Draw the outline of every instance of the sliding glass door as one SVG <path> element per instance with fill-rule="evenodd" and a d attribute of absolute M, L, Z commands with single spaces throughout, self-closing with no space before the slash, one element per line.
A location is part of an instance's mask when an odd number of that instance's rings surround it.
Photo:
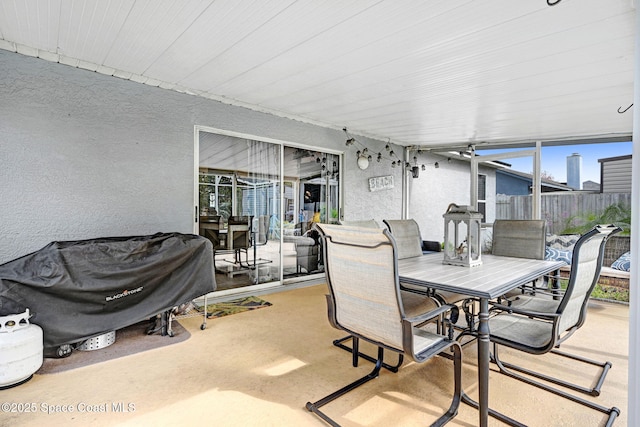
<path fill-rule="evenodd" d="M 296 147 L 277 142 L 226 134 L 220 131 L 197 128 L 199 165 L 198 188 L 199 234 L 210 239 L 214 246 L 214 260 L 218 290 L 225 291 L 252 286 L 271 286 L 305 279 L 310 276 L 323 274 L 324 268 L 318 234 L 311 228 L 315 222 L 337 222 L 340 206 L 339 193 L 339 155 Z"/>

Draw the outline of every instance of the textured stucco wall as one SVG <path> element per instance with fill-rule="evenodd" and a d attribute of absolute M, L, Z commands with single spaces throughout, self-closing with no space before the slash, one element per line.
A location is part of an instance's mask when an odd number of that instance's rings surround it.
<path fill-rule="evenodd" d="M 423 240 L 429 240 L 441 242 L 444 240 L 444 222 L 443 215 L 451 202 L 460 205 L 470 205 L 470 186 L 469 182 L 470 168 L 470 163 L 454 160 L 447 162 L 447 158 L 437 155 L 423 154 L 420 163 L 433 163 L 437 161 L 441 166 L 437 169 L 429 165 L 426 171 L 421 171 L 418 178 L 409 180 L 410 203 L 409 210 L 409 217 L 415 219 L 419 225 Z M 486 193 L 487 197 L 485 222 L 493 222 L 495 218 L 495 169 L 479 166 L 479 173 L 487 176 L 486 183 Z"/>
<path fill-rule="evenodd" d="M 392 160 L 397 158 L 391 158 L 385 148 L 386 143 L 357 138 L 365 143 L 373 159 L 366 170 L 362 170 L 357 167 L 357 159 L 355 154 L 360 147 L 350 146 L 345 152 L 345 180 L 350 184 L 345 189 L 345 200 L 344 219 L 349 221 L 374 219 L 384 228 L 383 219 L 400 219 L 402 214 L 402 178 L 403 174 L 402 167 L 391 168 Z M 369 191 L 369 178 L 389 176 L 393 176 L 394 182 L 394 188 L 375 191 Z M 397 146 L 391 147 L 400 159 L 402 159 L 403 149 Z M 378 163 L 375 158 L 380 151 L 384 158 Z"/>
<path fill-rule="evenodd" d="M 345 189 L 344 211 L 347 218 L 388 217 L 390 211 L 399 218 L 401 210 L 401 191 L 372 195 L 367 188 L 367 176 L 387 175 L 391 169 L 377 170 L 375 165 L 364 171 L 355 168 L 355 149 L 345 147 L 344 133 L 338 129 L 329 129 L 175 92 L 0 50 L 0 264 L 38 249 L 52 241 L 81 239 L 108 236 L 136 235 L 173 231 L 190 233 L 193 229 L 194 201 L 194 125 L 201 125 L 318 147 L 344 151 L 348 167 L 343 178 Z M 359 138 L 369 146 L 385 143 Z"/>

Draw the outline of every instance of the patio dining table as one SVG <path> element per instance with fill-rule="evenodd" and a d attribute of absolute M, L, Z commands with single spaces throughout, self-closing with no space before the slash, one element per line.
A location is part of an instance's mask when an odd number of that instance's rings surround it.
<path fill-rule="evenodd" d="M 400 281 L 432 289 L 452 292 L 478 298 L 480 302 L 477 336 L 478 358 L 478 394 L 479 426 L 484 427 L 488 425 L 489 407 L 489 371 L 490 359 L 489 300 L 496 298 L 517 287 L 529 283 L 542 276 L 556 271 L 566 264 L 562 262 L 489 255 L 482 255 L 482 264 L 474 267 L 466 267 L 443 264 L 443 253 L 435 253 L 417 257 L 407 258 L 398 261 Z M 464 394 L 464 401 L 475 406 L 470 398 Z M 512 420 L 514 425 L 520 424 Z"/>

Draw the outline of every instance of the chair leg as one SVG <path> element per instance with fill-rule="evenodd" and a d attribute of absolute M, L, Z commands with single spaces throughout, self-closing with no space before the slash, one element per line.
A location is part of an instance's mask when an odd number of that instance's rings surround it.
<path fill-rule="evenodd" d="M 477 316 L 476 308 L 475 304 L 476 300 L 472 298 L 468 298 L 462 302 L 461 307 L 463 310 L 466 327 L 454 325 L 454 329 L 461 331 L 454 339 L 459 342 L 463 348 L 477 339 L 477 329 L 475 320 Z M 472 338 L 464 342 L 461 339 L 465 336 L 468 336 Z"/>
<path fill-rule="evenodd" d="M 334 340 L 333 343 L 335 346 L 352 353 L 352 363 L 353 367 L 357 367 L 358 363 L 359 357 L 376 364 L 376 359 L 370 356 L 359 351 L 359 338 L 349 335 L 340 339 Z M 403 363 L 404 359 L 404 355 L 399 353 L 398 357 L 398 361 L 396 365 L 390 365 L 386 363 L 382 363 L 382 367 L 392 372 L 397 373 L 399 369 Z M 348 340 L 352 338 L 352 348 L 343 343 Z"/>
<path fill-rule="evenodd" d="M 602 369 L 595 386 L 588 388 L 562 381 L 558 382 L 557 384 L 594 396 L 599 396 L 601 388 L 605 380 L 607 374 L 612 365 L 610 361 L 600 362 L 555 349 L 550 352 L 555 354 L 585 363 L 600 367 Z M 543 376 L 539 378 L 545 379 L 545 377 Z M 553 380 L 549 379 L 549 381 L 554 382 Z"/>
<path fill-rule="evenodd" d="M 369 381 L 378 377 L 383 366 L 384 349 L 378 346 L 378 357 L 374 369 L 367 375 L 334 392 L 315 402 L 307 402 L 305 406 L 308 411 L 316 414 L 330 425 L 336 427 L 340 427 L 340 425 L 319 409 L 323 406 L 333 401 Z M 462 390 L 462 350 L 458 342 L 452 341 L 450 347 L 453 347 L 454 377 L 454 392 L 451 404 L 447 411 L 432 424 L 431 427 L 442 427 L 457 415 L 459 406 L 463 398 L 464 394 Z"/>
<path fill-rule="evenodd" d="M 457 415 L 459 406 L 463 398 L 462 383 L 462 348 L 456 341 L 452 341 L 450 348 L 453 348 L 454 377 L 454 392 L 451 405 L 445 413 L 437 420 L 430 426 L 443 426 Z"/>
<path fill-rule="evenodd" d="M 600 395 L 600 391 L 608 372 L 612 365 L 611 362 L 600 362 L 554 349 L 550 353 L 556 354 L 560 356 L 568 358 L 602 368 L 594 387 L 587 387 L 576 384 L 538 372 L 506 362 L 499 360 L 496 353 L 494 356 L 497 361 L 498 366 L 517 371 L 525 374 L 531 376 L 586 394 L 596 397 Z"/>
<path fill-rule="evenodd" d="M 498 345 L 494 343 L 493 361 L 496 363 L 501 373 L 552 393 L 608 415 L 607 419 L 606 426 L 611 426 L 621 411 L 616 407 L 608 408 L 591 402 L 548 385 L 519 374 L 509 369 L 509 368 L 543 379 L 549 378 L 548 381 L 561 385 L 565 384 L 570 384 L 563 381 L 524 369 L 501 361 L 498 355 Z M 599 381 L 598 388 L 602 385 L 603 377 L 601 377 L 601 381 Z M 582 358 L 571 356 L 566 356 L 581 360 Z M 594 363 L 599 365 L 599 361 Z"/>
<path fill-rule="evenodd" d="M 384 349 L 380 346 L 378 349 L 378 357 L 374 368 L 370 373 L 363 377 L 334 392 L 315 402 L 307 402 L 305 406 L 307 410 L 314 413 L 331 425 L 337 427 L 339 427 L 339 424 L 332 420 L 329 416 L 318 409 L 369 381 L 378 377 L 383 364 Z"/>

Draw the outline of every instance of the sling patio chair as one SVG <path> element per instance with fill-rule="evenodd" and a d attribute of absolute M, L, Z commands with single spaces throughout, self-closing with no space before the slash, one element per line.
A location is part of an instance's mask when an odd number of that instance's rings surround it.
<path fill-rule="evenodd" d="M 571 270 L 567 286 L 559 300 L 555 292 L 546 295 L 537 291 L 534 295 L 521 295 L 507 305 L 497 303 L 492 305 L 492 315 L 489 320 L 490 338 L 494 345 L 493 360 L 497 365 L 501 373 L 548 391 L 588 407 L 607 414 L 607 425 L 611 425 L 620 412 L 616 407 L 608 408 L 594 403 L 532 378 L 537 378 L 567 388 L 595 396 L 600 395 L 600 389 L 611 366 L 610 362 L 601 363 L 580 356 L 558 351 L 558 347 L 583 325 L 586 319 L 588 299 L 598 280 L 604 254 L 605 245 L 608 238 L 622 229 L 613 225 L 599 225 L 583 235 L 576 243 L 573 252 Z M 531 354 L 538 355 L 552 353 L 592 365 L 599 366 L 601 370 L 594 387 L 584 387 L 556 378 L 502 361 L 498 353 L 499 346 L 505 346 Z"/>
<path fill-rule="evenodd" d="M 440 353 L 454 361 L 454 392 L 451 405 L 432 425 L 437 426 L 444 425 L 457 414 L 462 392 L 461 383 L 461 372 L 462 358 L 460 345 L 453 339 L 452 320 L 448 320 L 448 334 L 434 332 L 434 321 L 449 312 L 452 318 L 457 314 L 457 307 L 448 305 L 437 306 L 431 298 L 417 294 L 400 292 L 397 259 L 397 247 L 393 238 L 386 230 L 325 224 L 316 224 L 322 239 L 326 265 L 325 271 L 329 293 L 327 297 L 329 323 L 334 327 L 370 343 L 378 348 L 378 355 L 375 366 L 369 374 L 315 402 L 307 402 L 306 408 L 333 426 L 339 425 L 325 413 L 320 408 L 371 380 L 378 377 L 382 366 L 385 350 L 406 355 L 416 362 L 421 363 Z"/>
<path fill-rule="evenodd" d="M 394 238 L 398 246 L 398 259 L 403 259 L 412 257 L 423 256 L 423 243 L 419 227 L 415 219 L 394 220 L 386 220 L 382 220 Z M 432 296 L 438 300 L 443 304 L 453 304 L 464 300 L 469 297 L 464 295 L 452 292 L 442 291 L 437 291 L 404 283 L 401 284 L 402 289 L 420 293 L 426 293 Z"/>
<path fill-rule="evenodd" d="M 359 358 L 362 358 L 373 363 L 377 362 L 375 358 L 364 353 L 359 352 L 359 341 L 357 336 L 347 335 L 347 336 L 334 340 L 333 344 L 342 349 L 352 353 L 352 363 L 353 367 L 357 367 Z M 367 228 L 380 229 L 379 223 L 373 219 L 366 220 L 354 220 L 350 221 L 340 220 L 338 224 L 353 227 L 363 227 Z M 399 355 L 398 362 L 394 365 L 390 365 L 385 362 L 382 367 L 396 373 L 403 362 L 403 355 Z M 351 348 L 345 343 L 349 340 L 353 341 Z"/>
<path fill-rule="evenodd" d="M 362 358 L 374 363 L 377 362 L 375 358 L 359 351 L 359 344 L 357 336 L 347 335 L 347 336 L 334 340 L 333 344 L 342 349 L 352 353 L 352 363 L 354 367 L 358 367 L 358 359 Z M 398 259 L 417 254 L 422 255 L 421 242 L 419 252 L 416 248 L 415 243 L 417 243 L 413 237 L 417 236 L 420 240 L 420 233 L 414 220 L 408 220 L 407 227 L 411 232 L 406 234 L 412 236 L 411 244 L 405 241 L 405 236 L 399 236 L 400 242 L 396 239 L 398 250 Z M 379 224 L 373 219 L 368 220 L 340 221 L 340 225 L 380 229 Z M 434 298 L 434 302 L 439 304 L 446 303 L 442 298 L 438 299 L 434 296 L 432 291 L 423 288 L 417 289 L 413 289 L 411 285 L 405 286 L 401 282 L 401 292 L 409 291 L 415 293 L 420 293 Z M 397 363 L 393 365 L 383 363 L 383 367 L 393 372 L 397 372 L 403 361 L 403 355 L 399 355 Z M 350 348 L 346 343 L 349 339 L 353 342 Z M 404 299 L 415 298 L 410 295 L 406 295 Z M 399 225 L 397 229 L 403 229 L 403 225 Z M 417 229 L 417 234 L 414 233 Z"/>
<path fill-rule="evenodd" d="M 541 260 L 545 259 L 546 247 L 546 220 L 495 220 L 493 226 L 492 231 L 491 252 L 493 255 Z M 547 277 L 542 277 L 531 283 L 520 287 L 508 293 L 505 297 L 510 297 L 525 293 L 533 293 L 540 288 L 544 291 L 551 284 L 558 284 L 554 281 L 549 281 Z"/>
<path fill-rule="evenodd" d="M 341 220 L 339 221 L 340 225 L 355 226 L 361 227 L 376 228 L 381 228 L 375 219 L 368 219 L 366 220 Z"/>

